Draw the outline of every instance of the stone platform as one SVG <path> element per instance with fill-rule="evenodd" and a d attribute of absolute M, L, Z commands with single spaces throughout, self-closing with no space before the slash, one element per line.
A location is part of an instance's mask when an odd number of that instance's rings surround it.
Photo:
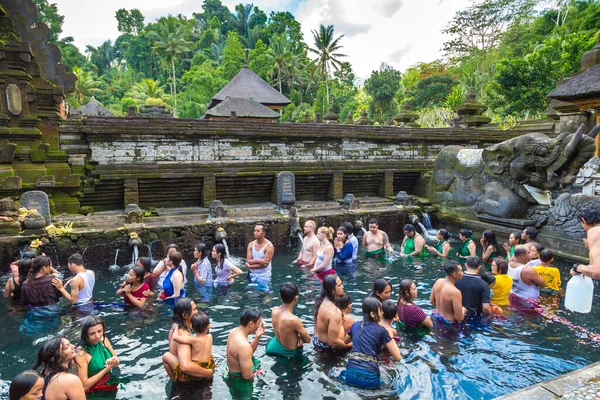
<path fill-rule="evenodd" d="M 600 361 L 580 369 L 547 381 L 520 390 L 498 398 L 496 400 L 520 400 L 525 399 L 530 400 L 571 399 L 569 400 L 582 399 L 596 399 L 600 398 Z"/>

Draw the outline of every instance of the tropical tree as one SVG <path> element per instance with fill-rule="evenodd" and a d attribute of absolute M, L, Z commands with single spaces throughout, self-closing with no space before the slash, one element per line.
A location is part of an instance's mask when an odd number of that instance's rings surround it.
<path fill-rule="evenodd" d="M 164 88 L 159 81 L 154 80 L 145 78 L 139 82 L 132 86 L 132 87 L 128 93 L 128 96 L 132 97 L 138 104 L 142 105 L 147 103 L 149 99 L 154 99 L 149 102 L 156 103 L 164 103 L 168 100 L 168 96 L 165 93 Z"/>
<path fill-rule="evenodd" d="M 261 28 L 265 24 L 267 17 L 265 13 L 257 7 L 252 4 L 239 4 L 235 7 L 236 13 L 231 14 L 230 22 L 232 26 L 237 32 L 247 48 L 253 48 L 256 41 L 260 38 Z"/>
<path fill-rule="evenodd" d="M 288 56 L 289 54 L 288 43 L 284 35 L 277 35 L 271 39 L 270 48 L 270 52 L 266 53 L 274 71 L 276 72 L 278 87 L 281 94 L 282 92 L 282 77 L 287 67 Z"/>
<path fill-rule="evenodd" d="M 160 19 L 158 32 L 151 32 L 150 37 L 154 42 L 152 49 L 153 53 L 158 54 L 166 59 L 171 65 L 172 70 L 171 75 L 173 86 L 173 100 L 174 104 L 173 111 L 173 115 L 177 118 L 177 93 L 175 67 L 175 60 L 180 58 L 183 54 L 191 51 L 193 44 L 185 39 L 185 33 L 176 19 L 172 17 Z"/>
<path fill-rule="evenodd" d="M 314 30 L 311 31 L 313 35 L 315 48 L 309 48 L 309 50 L 317 55 L 317 64 L 322 71 L 325 78 L 328 105 L 330 101 L 328 81 L 332 67 L 336 70 L 338 70 L 342 63 L 339 58 L 346 57 L 346 55 L 337 52 L 343 47 L 339 43 L 344 36 L 343 34 L 334 39 L 334 26 L 330 25 L 326 27 L 321 24 L 318 31 Z"/>
<path fill-rule="evenodd" d="M 90 71 L 85 71 L 76 66 L 72 68 L 74 73 L 77 77 L 77 80 L 75 86 L 75 90 L 73 96 L 77 102 L 81 105 L 85 103 L 92 96 L 96 95 L 102 91 L 100 87 L 103 83 L 95 77 L 95 75 Z"/>
<path fill-rule="evenodd" d="M 89 54 L 91 63 L 93 63 L 98 69 L 99 75 L 103 75 L 110 68 L 111 64 L 116 58 L 116 53 L 115 48 L 112 44 L 110 40 L 106 40 L 101 46 L 95 47 L 87 44 L 85 52 Z"/>

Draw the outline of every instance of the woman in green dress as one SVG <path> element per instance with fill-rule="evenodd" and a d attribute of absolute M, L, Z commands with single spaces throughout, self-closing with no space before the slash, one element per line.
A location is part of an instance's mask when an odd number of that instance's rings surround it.
<path fill-rule="evenodd" d="M 91 393 L 95 391 L 115 391 L 119 388 L 116 381 L 111 375 L 112 369 L 118 366 L 120 362 L 109 340 L 105 336 L 105 326 L 103 321 L 97 316 L 92 315 L 83 319 L 82 323 L 81 342 L 80 347 L 75 358 L 78 375 L 82 382 L 86 393 Z"/>
<path fill-rule="evenodd" d="M 461 244 L 457 253 L 457 257 L 465 259 L 471 256 L 476 256 L 476 246 L 475 242 L 471 239 L 472 231 L 467 229 L 461 229 L 459 232 L 459 237 Z"/>
<path fill-rule="evenodd" d="M 451 248 L 451 246 L 448 240 L 449 236 L 449 232 L 444 229 L 439 229 L 436 236 L 439 241 L 435 247 L 427 245 L 426 248 L 429 253 L 432 254 L 443 257 L 447 257 Z"/>
<path fill-rule="evenodd" d="M 492 261 L 499 255 L 500 249 L 496 239 L 495 233 L 491 230 L 487 230 L 483 232 L 480 242 L 482 246 L 482 255 L 481 259 L 483 263 L 487 266 L 491 268 Z"/>
<path fill-rule="evenodd" d="M 521 232 L 517 231 L 513 231 L 510 235 L 507 243 L 504 243 L 504 248 L 507 254 L 506 258 L 508 262 L 512 262 L 513 260 L 514 253 L 515 247 L 521 243 Z"/>

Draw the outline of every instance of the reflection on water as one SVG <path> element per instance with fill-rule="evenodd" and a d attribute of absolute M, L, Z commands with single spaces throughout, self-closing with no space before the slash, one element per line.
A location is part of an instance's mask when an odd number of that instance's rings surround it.
<path fill-rule="evenodd" d="M 375 391 L 363 391 L 342 385 L 334 376 L 346 365 L 343 358 L 325 357 L 314 352 L 311 345 L 306 345 L 303 358 L 296 360 L 276 360 L 264 355 L 264 345 L 273 334 L 273 330 L 267 330 L 255 355 L 261 360 L 264 374 L 254 381 L 253 392 L 245 392 L 247 398 L 340 398 L 351 399 L 384 397 L 393 398 L 458 398 L 489 399 L 556 376 L 600 360 L 595 343 L 590 338 L 599 331 L 600 305 L 586 315 L 567 313 L 562 304 L 549 318 L 538 315 L 524 315 L 507 310 L 505 318 L 472 325 L 456 334 L 454 339 L 437 331 L 429 333 L 421 331 L 399 332 L 403 360 L 399 363 L 381 362 L 383 387 Z M 214 343 L 213 352 L 218 366 L 212 385 L 198 386 L 172 385 L 162 367 L 161 356 L 167 349 L 167 334 L 171 324 L 171 311 L 163 304 L 141 311 L 124 310 L 121 299 L 114 296 L 127 268 L 110 268 L 88 265 L 97 272 L 95 299 L 100 305 L 93 310 L 106 321 L 109 337 L 120 358 L 121 387 L 116 396 L 120 399 L 141 398 L 145 399 L 184 398 L 202 399 L 231 397 L 232 390 L 240 397 L 247 388 L 229 388 L 224 378 L 226 374 L 225 345 L 229 330 L 237 326 L 240 310 L 246 306 L 255 306 L 263 310 L 266 327 L 270 328 L 270 309 L 279 304 L 278 293 L 279 283 L 293 280 L 300 288 L 300 300 L 295 311 L 312 334 L 312 307 L 321 285 L 307 271 L 290 264 L 297 254 L 278 247 L 273 262 L 273 283 L 270 291 L 261 291 L 242 276 L 229 288 L 217 288 L 201 303 L 190 273 L 187 289 L 202 310 L 209 314 Z M 44 311 L 42 315 L 15 308 L 3 301 L 0 308 L 3 319 L 0 325 L 0 381 L 9 380 L 19 372 L 30 367 L 41 342 L 50 335 L 60 332 L 74 342 L 79 342 L 79 317 L 67 307 Z M 340 271 L 346 290 L 353 299 L 353 315 L 360 319 L 360 303 L 371 291 L 372 282 L 378 277 L 387 277 L 394 287 L 393 300 L 397 299 L 400 279 L 409 278 L 416 280 L 419 293 L 418 304 L 429 313 L 431 309 L 428 299 L 435 279 L 442 276 L 439 259 L 407 259 L 392 255 L 391 262 L 386 263 L 371 259 L 359 261 L 359 268 Z M 234 254 L 232 261 L 241 268 L 244 259 Z M 5 382 L 0 382 L 0 398 L 7 387 Z M 563 269 L 563 283 L 568 278 L 566 265 Z"/>

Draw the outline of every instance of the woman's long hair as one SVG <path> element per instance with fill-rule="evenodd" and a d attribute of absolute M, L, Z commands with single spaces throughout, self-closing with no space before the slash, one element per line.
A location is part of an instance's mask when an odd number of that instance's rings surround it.
<path fill-rule="evenodd" d="M 413 300 L 410 291 L 414 282 L 410 279 L 403 279 L 400 283 L 400 296 L 398 301 L 403 300 L 408 303 L 413 303 Z"/>
<path fill-rule="evenodd" d="M 9 400 L 19 400 L 28 393 L 35 385 L 41 377 L 37 371 L 33 370 L 27 370 L 22 372 L 15 376 L 10 384 L 9 393 Z"/>
<path fill-rule="evenodd" d="M 498 245 L 495 233 L 491 230 L 485 230 L 482 235 L 483 240 L 485 244 L 486 248 L 483 249 L 484 253 L 486 251 L 487 247 L 492 246 L 495 252 L 498 253 L 500 248 Z"/>
<path fill-rule="evenodd" d="M 63 366 L 62 353 L 62 344 L 63 336 L 57 335 L 47 340 L 42 346 L 38 352 L 36 362 L 33 368 L 36 369 L 41 366 L 43 367 L 42 372 L 44 375 L 48 376 L 54 373 L 68 372 L 68 367 Z"/>
<path fill-rule="evenodd" d="M 98 325 L 102 325 L 103 333 L 102 341 L 104 344 L 106 329 L 105 324 L 99 316 L 91 315 L 83 318 L 81 328 L 81 340 L 80 345 L 85 346 L 90 345 L 89 338 L 89 330 L 93 327 Z"/>
<path fill-rule="evenodd" d="M 317 297 L 315 301 L 313 312 L 314 322 L 316 326 L 317 316 L 320 308 L 325 298 L 329 299 L 333 303 L 335 304 L 335 297 L 333 293 L 335 289 L 338 276 L 335 274 L 329 274 L 324 277 L 322 284 L 322 288 L 320 293 Z"/>
<path fill-rule="evenodd" d="M 223 244 L 219 243 L 214 246 L 214 248 L 215 252 L 219 254 L 220 258 L 217 263 L 216 268 L 216 269 L 220 270 L 223 268 L 223 264 L 226 259 L 226 254 L 225 247 Z"/>
<path fill-rule="evenodd" d="M 184 315 L 185 314 L 190 315 L 192 311 L 191 303 L 193 299 L 185 297 L 177 300 L 173 308 L 173 315 L 172 319 L 175 324 L 177 324 L 179 329 L 188 329 Z"/>
<path fill-rule="evenodd" d="M 40 272 L 43 268 L 51 265 L 51 259 L 46 256 L 38 256 L 33 260 L 33 264 L 27 276 L 27 281 L 33 288 L 34 284 L 34 276 Z"/>
<path fill-rule="evenodd" d="M 391 286 L 387 280 L 383 278 L 377 278 L 374 283 L 372 292 L 369 297 L 377 298 L 380 302 L 379 294 L 384 292 L 388 286 L 392 287 Z"/>

